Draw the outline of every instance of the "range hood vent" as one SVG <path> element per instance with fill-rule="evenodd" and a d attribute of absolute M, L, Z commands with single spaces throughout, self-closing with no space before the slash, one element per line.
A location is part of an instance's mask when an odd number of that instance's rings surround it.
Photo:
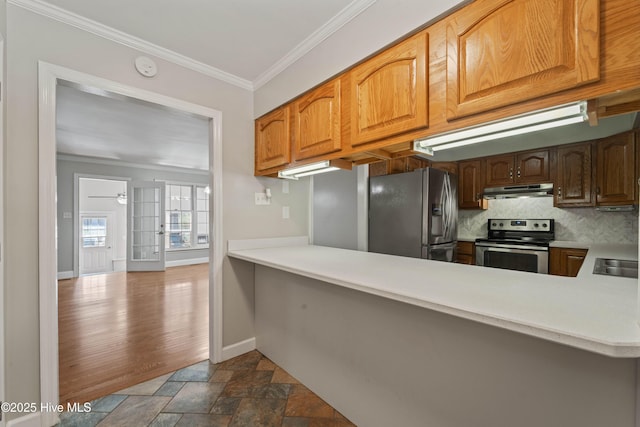
<path fill-rule="evenodd" d="M 551 197 L 553 194 L 553 183 L 548 183 L 546 184 L 525 185 L 517 186 L 511 186 L 488 188 L 484 188 L 483 199 L 502 199 L 517 198 L 540 197 Z"/>

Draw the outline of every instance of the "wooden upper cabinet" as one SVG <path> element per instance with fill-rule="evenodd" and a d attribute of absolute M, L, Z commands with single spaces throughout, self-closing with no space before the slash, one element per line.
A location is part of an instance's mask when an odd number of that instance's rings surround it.
<path fill-rule="evenodd" d="M 595 206 L 595 199 L 593 194 L 592 175 L 592 144 L 589 142 L 557 147 L 556 181 L 554 199 L 555 207 L 570 207 L 591 206 Z"/>
<path fill-rule="evenodd" d="M 596 202 L 600 205 L 625 205 L 635 203 L 637 194 L 635 176 L 636 153 L 634 133 L 628 132 L 596 141 L 597 152 L 596 163 Z"/>
<path fill-rule="evenodd" d="M 600 32 L 599 0 L 486 0 L 473 3 L 452 15 L 447 24 L 447 119 L 462 117 L 568 89 L 600 79 Z"/>
<path fill-rule="evenodd" d="M 482 194 L 484 187 L 482 160 L 478 160 L 458 161 L 458 188 L 459 208 L 464 209 L 487 209 L 488 205 L 486 200 L 482 198 Z"/>
<path fill-rule="evenodd" d="M 505 186 L 516 184 L 533 184 L 546 183 L 550 181 L 549 150 L 534 151 L 488 157 L 485 162 L 486 168 L 486 178 L 485 187 Z"/>
<path fill-rule="evenodd" d="M 275 110 L 259 118 L 255 122 L 255 166 L 256 172 L 288 164 L 291 160 L 290 116 L 290 107 L 286 105 Z"/>
<path fill-rule="evenodd" d="M 338 151 L 342 148 L 341 135 L 341 79 L 336 79 L 319 87 L 298 99 L 293 103 L 294 123 L 293 155 L 294 160 L 305 159 Z"/>
<path fill-rule="evenodd" d="M 486 187 L 490 187 L 503 186 L 513 184 L 514 180 L 514 157 L 511 153 L 507 155 L 493 156 L 486 159 L 486 182 L 485 180 Z"/>
<path fill-rule="evenodd" d="M 428 126 L 427 102 L 428 96 L 427 75 L 428 39 L 427 31 L 423 31 L 357 66 L 349 72 L 350 77 L 351 109 L 351 144 L 355 146 Z"/>

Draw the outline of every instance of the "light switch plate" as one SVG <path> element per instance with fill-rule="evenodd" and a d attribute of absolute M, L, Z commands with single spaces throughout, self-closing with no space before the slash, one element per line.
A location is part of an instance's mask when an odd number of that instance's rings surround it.
<path fill-rule="evenodd" d="M 258 192 L 260 193 L 255 193 L 255 205 L 270 205 L 271 201 L 270 198 L 267 198 L 266 194 L 262 192 Z"/>
<path fill-rule="evenodd" d="M 282 183 L 282 193 L 285 194 L 289 193 L 289 181 L 285 180 L 283 180 Z"/>
<path fill-rule="evenodd" d="M 290 210 L 289 206 L 283 206 L 282 209 L 282 218 L 285 219 L 289 219 L 290 217 Z"/>

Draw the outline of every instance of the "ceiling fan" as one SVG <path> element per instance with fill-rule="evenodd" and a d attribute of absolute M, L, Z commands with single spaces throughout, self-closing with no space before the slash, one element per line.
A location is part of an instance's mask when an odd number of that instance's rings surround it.
<path fill-rule="evenodd" d="M 102 198 L 115 199 L 117 203 L 124 205 L 127 204 L 127 198 L 126 193 L 117 193 L 117 195 L 115 196 L 107 196 L 89 195 L 88 198 Z"/>

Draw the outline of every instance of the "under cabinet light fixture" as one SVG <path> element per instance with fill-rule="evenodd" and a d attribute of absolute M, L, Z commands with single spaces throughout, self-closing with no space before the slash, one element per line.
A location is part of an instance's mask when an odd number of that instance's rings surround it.
<path fill-rule="evenodd" d="M 330 160 L 313 163 L 284 170 L 278 172 L 278 178 L 292 179 L 296 180 L 302 177 L 328 172 L 340 169 L 352 170 L 352 166 L 351 162 L 340 159 Z"/>
<path fill-rule="evenodd" d="M 584 100 L 577 103 L 568 104 L 521 115 L 439 135 L 415 140 L 414 145 L 414 150 L 433 155 L 433 152 L 517 135 L 583 122 L 587 120 L 587 104 Z"/>

